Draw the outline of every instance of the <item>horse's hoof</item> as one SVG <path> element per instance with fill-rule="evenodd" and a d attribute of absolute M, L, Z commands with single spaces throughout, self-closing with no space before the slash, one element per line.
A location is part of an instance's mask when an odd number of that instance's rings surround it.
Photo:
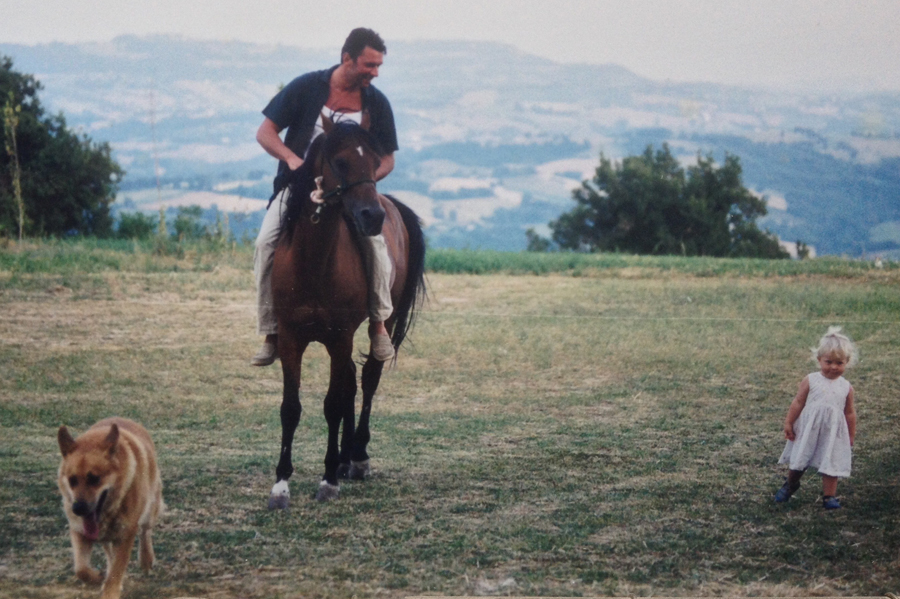
<path fill-rule="evenodd" d="M 332 485 L 323 480 L 320 484 L 316 496 L 316 500 L 320 502 L 324 502 L 333 500 L 339 497 L 340 488 L 339 485 Z"/>
<path fill-rule="evenodd" d="M 369 460 L 365 460 L 359 462 L 353 461 L 351 463 L 348 476 L 352 480 L 364 480 L 371 475 L 371 470 Z"/>
<path fill-rule="evenodd" d="M 288 483 L 286 480 L 278 482 L 274 485 L 269 497 L 268 506 L 269 511 L 278 509 L 283 510 L 289 508 L 290 495 Z"/>
<path fill-rule="evenodd" d="M 337 473 L 337 479 L 349 479 L 352 475 L 352 469 L 350 464 L 343 464 L 343 463 L 338 466 Z"/>

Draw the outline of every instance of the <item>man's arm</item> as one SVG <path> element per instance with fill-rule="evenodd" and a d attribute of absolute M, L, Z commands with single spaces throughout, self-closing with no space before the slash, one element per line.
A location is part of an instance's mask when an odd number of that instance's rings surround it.
<path fill-rule="evenodd" d="M 375 177 L 376 181 L 379 181 L 388 175 L 393 170 L 395 163 L 394 154 L 392 153 L 382 157 L 380 165 L 376 172 Z"/>
<path fill-rule="evenodd" d="M 257 132 L 256 138 L 259 143 L 267 153 L 281 161 L 286 162 L 290 170 L 294 171 L 303 164 L 303 160 L 299 157 L 289 148 L 285 145 L 279 135 L 280 131 L 275 123 L 270 118 L 266 117 Z M 393 162 L 391 159 L 391 170 L 393 167 Z"/>

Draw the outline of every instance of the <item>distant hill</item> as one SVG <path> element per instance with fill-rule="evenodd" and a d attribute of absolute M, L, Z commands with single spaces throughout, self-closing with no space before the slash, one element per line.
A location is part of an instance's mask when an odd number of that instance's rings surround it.
<path fill-rule="evenodd" d="M 391 43 L 377 86 L 392 100 L 401 144 L 395 172 L 379 186 L 412 205 L 424 219 L 432 246 L 518 250 L 525 247 L 524 230 L 533 226 L 546 233 L 546 223 L 572 206 L 570 189 L 591 176 L 600 152 L 614 159 L 642 152 L 647 145 L 667 143 L 686 165 L 702 152 L 722 161 L 726 152 L 741 157 L 747 187 L 769 197 L 770 214 L 761 223 L 787 241 L 802 240 L 820 253 L 900 255 L 900 94 L 804 94 L 779 90 L 649 81 L 615 65 L 593 66 L 554 63 L 501 44 L 474 42 Z M 53 111 L 63 111 L 68 123 L 99 141 L 109 141 L 127 173 L 116 204 L 121 209 L 157 209 L 159 199 L 173 206 L 189 200 L 247 214 L 238 220 L 250 229 L 258 222 L 260 201 L 269 196 L 275 164 L 254 141 L 262 109 L 279 87 L 303 72 L 336 64 L 339 51 L 153 36 L 117 38 L 110 43 L 23 45 L 0 44 L 0 53 L 13 57 L 15 69 L 36 75 L 43 83 L 42 101 Z M 156 192 L 156 163 L 165 195 Z"/>

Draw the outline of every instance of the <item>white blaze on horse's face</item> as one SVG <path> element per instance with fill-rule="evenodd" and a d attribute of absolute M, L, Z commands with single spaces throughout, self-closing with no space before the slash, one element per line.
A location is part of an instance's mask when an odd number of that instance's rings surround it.
<path fill-rule="evenodd" d="M 356 149 L 359 154 L 361 157 L 364 156 L 363 146 L 358 146 Z"/>

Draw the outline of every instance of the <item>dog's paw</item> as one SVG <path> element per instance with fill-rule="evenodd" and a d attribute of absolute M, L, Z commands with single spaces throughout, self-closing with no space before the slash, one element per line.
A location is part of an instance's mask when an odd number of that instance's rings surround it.
<path fill-rule="evenodd" d="M 91 568 L 84 568 L 76 572 L 76 577 L 83 582 L 90 584 L 99 584 L 103 582 L 104 578 L 103 574 L 98 570 Z"/>
<path fill-rule="evenodd" d="M 155 563 L 155 557 L 152 551 L 148 552 L 141 551 L 139 554 L 139 561 L 141 570 L 146 574 L 151 571 Z"/>

